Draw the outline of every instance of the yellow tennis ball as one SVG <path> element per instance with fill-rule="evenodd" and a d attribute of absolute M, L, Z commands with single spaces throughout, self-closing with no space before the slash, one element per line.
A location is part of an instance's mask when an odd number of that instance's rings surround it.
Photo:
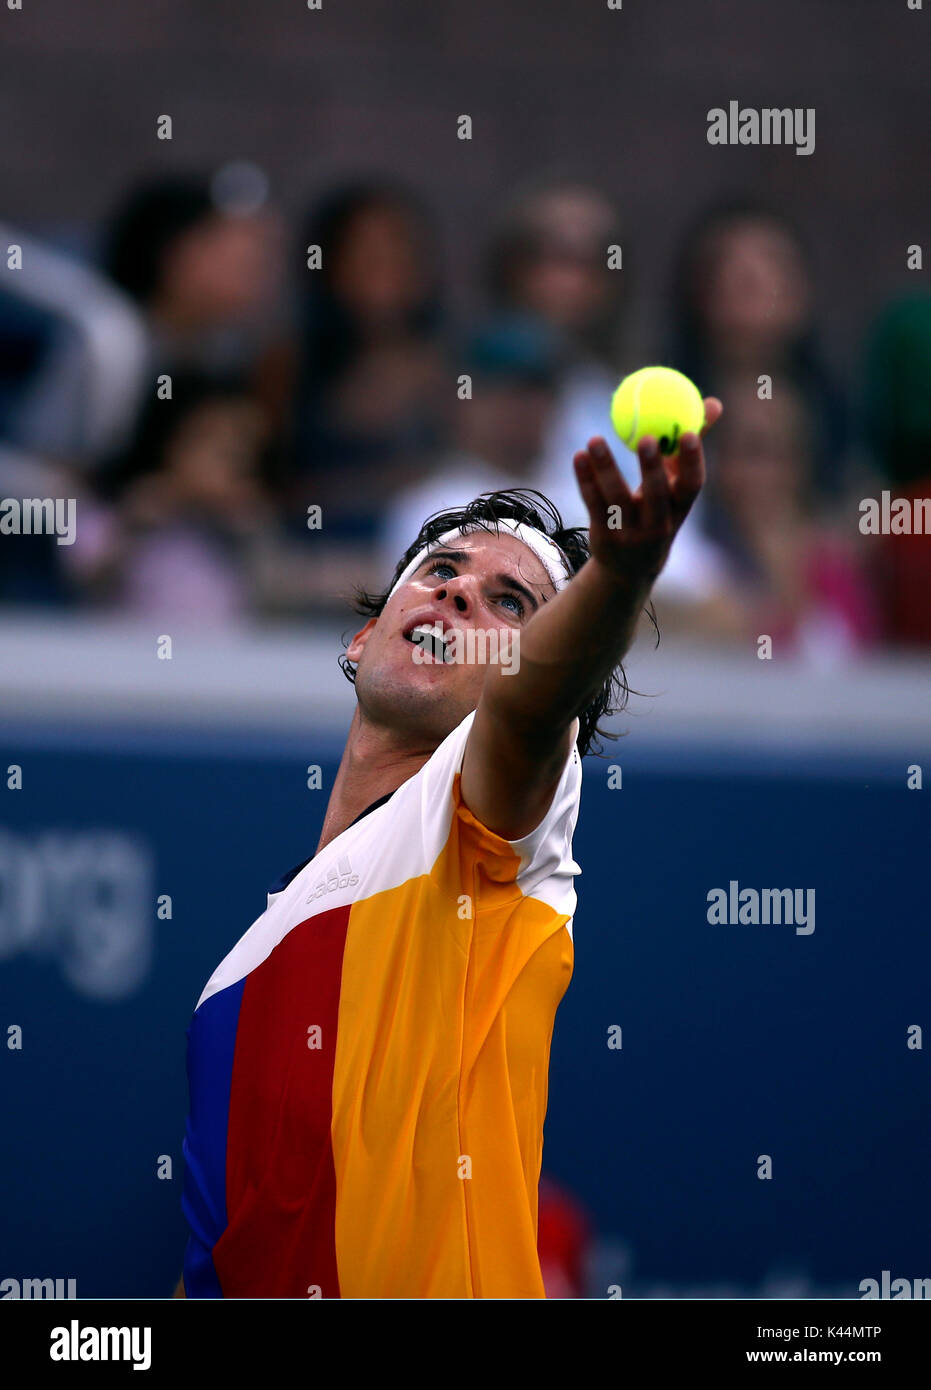
<path fill-rule="evenodd" d="M 681 435 L 690 431 L 698 433 L 704 425 L 705 415 L 703 399 L 697 387 L 682 373 L 666 367 L 654 366 L 641 369 L 623 379 L 612 397 L 611 418 L 613 426 L 626 446 L 634 450 L 645 435 L 655 436 L 662 455 L 673 455 L 678 451 Z"/>

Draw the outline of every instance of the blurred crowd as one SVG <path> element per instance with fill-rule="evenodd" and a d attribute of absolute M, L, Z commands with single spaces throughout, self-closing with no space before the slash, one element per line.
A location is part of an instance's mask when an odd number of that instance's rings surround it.
<path fill-rule="evenodd" d="M 415 191 L 377 180 L 334 188 L 295 227 L 271 203 L 261 170 L 234 164 L 205 177 L 161 177 L 132 188 L 81 256 L 9 224 L 0 228 L 7 267 L 0 280 L 0 498 L 76 497 L 76 540 L 0 533 L 0 604 L 91 608 L 173 622 L 220 623 L 344 613 L 355 584 L 380 591 L 427 516 L 496 487 L 533 487 L 551 497 L 567 525 L 587 524 L 572 472 L 572 454 L 596 433 L 608 438 L 630 483 L 638 483 L 637 461 L 614 436 L 608 416 L 611 394 L 622 375 L 652 361 L 677 367 L 726 404 L 724 417 L 708 440 L 709 482 L 655 590 L 661 626 L 724 642 L 754 641 L 763 632 L 817 664 L 879 645 L 931 645 L 931 535 L 864 536 L 859 529 L 859 498 L 931 496 L 931 297 L 895 299 L 865 332 L 857 380 L 844 381 L 819 341 L 808 254 L 795 228 L 772 208 L 748 202 L 714 206 L 688 229 L 668 278 L 668 295 L 648 315 L 667 332 L 658 342 L 632 342 L 626 272 L 609 267 L 609 247 L 625 245 L 621 213 L 604 191 L 564 179 L 541 180 L 517 191 L 477 237 L 468 318 L 451 314 L 440 235 L 430 209 Z"/>

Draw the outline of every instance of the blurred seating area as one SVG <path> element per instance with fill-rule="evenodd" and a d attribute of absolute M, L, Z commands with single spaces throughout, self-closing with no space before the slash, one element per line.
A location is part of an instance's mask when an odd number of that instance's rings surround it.
<path fill-rule="evenodd" d="M 517 190 L 476 234 L 479 248 L 466 311 L 453 313 L 438 224 L 422 192 L 378 179 L 334 187 L 298 220 L 278 209 L 260 168 L 240 162 L 210 172 L 139 182 L 88 236 L 85 256 L 11 223 L 0 227 L 8 267 L 0 279 L 0 498 L 76 498 L 74 544 L 0 529 L 0 605 L 9 610 L 74 610 L 214 627 L 344 616 L 356 586 L 380 592 L 426 516 L 496 487 L 537 487 L 554 502 L 568 526 L 587 523 L 572 473 L 572 453 L 594 433 L 607 436 L 630 483 L 637 482 L 637 462 L 612 433 L 607 408 L 619 378 L 658 357 L 725 402 L 725 416 L 708 441 L 710 480 L 655 591 L 660 628 L 711 644 L 750 645 L 762 633 L 818 667 L 880 649 L 931 646 L 931 535 L 862 535 L 858 503 L 862 498 L 931 496 L 931 296 L 896 298 L 863 332 L 858 379 L 847 380 L 821 347 L 807 249 L 783 214 L 756 202 L 718 203 L 687 228 L 668 274 L 668 296 L 651 314 L 665 336 L 658 344 L 633 341 L 627 271 L 612 268 L 610 249 L 623 241 L 623 211 L 604 190 L 565 179 L 542 179 Z"/>

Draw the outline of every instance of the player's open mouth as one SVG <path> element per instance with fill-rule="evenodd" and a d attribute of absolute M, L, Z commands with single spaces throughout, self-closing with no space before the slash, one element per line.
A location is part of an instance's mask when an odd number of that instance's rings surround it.
<path fill-rule="evenodd" d="M 424 659 L 430 663 L 447 663 L 447 635 L 442 632 L 439 624 L 430 625 L 425 623 L 418 623 L 412 627 L 410 631 L 403 634 L 406 641 L 421 648 L 425 655 Z"/>

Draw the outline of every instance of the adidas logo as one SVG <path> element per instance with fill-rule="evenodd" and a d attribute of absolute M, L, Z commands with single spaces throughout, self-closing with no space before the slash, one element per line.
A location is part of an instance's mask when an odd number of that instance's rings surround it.
<path fill-rule="evenodd" d="M 344 854 L 337 861 L 336 867 L 331 866 L 323 877 L 319 879 L 306 900 L 307 904 L 329 893 L 350 886 L 356 885 L 359 881 L 359 875 L 352 873 L 349 857 Z"/>

